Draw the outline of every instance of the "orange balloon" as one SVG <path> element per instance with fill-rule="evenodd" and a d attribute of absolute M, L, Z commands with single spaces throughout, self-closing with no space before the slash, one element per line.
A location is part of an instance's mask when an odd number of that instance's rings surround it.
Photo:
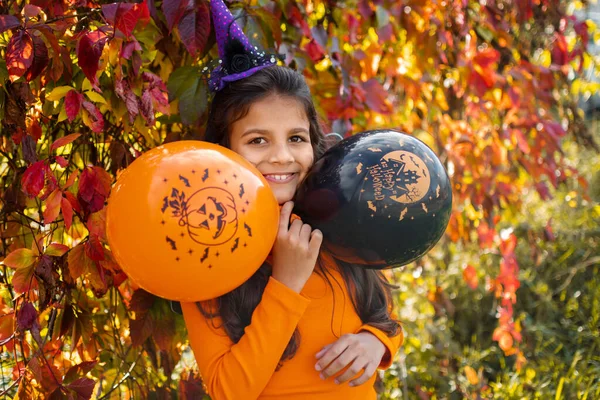
<path fill-rule="evenodd" d="M 220 296 L 236 288 L 249 278 L 262 264 L 269 254 L 276 237 L 279 215 L 279 206 L 266 180 L 252 165 L 236 153 L 221 146 L 199 141 L 181 141 L 160 146 L 145 153 L 133 162 L 118 178 L 109 198 L 107 209 L 107 233 L 109 245 L 120 266 L 135 283 L 148 292 L 167 299 L 188 302 L 206 300 Z"/>

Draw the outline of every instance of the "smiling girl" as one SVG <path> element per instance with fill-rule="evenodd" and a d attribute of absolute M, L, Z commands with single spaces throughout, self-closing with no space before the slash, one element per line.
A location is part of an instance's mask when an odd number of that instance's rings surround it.
<path fill-rule="evenodd" d="M 209 85 L 214 92 L 205 140 L 230 148 L 252 163 L 268 182 L 281 208 L 278 234 L 270 256 L 250 279 L 234 290 L 216 299 L 198 303 L 183 303 L 182 308 L 196 360 L 209 394 L 216 400 L 227 399 L 375 399 L 376 370 L 388 368 L 403 339 L 401 327 L 391 313 L 392 305 L 390 286 L 381 272 L 349 264 L 335 259 L 321 248 L 322 234 L 292 215 L 294 193 L 314 162 L 324 152 L 324 140 L 310 92 L 302 75 L 286 67 L 277 66 L 275 60 L 249 45 L 221 0 L 211 0 L 212 13 L 223 63 L 214 72 Z M 227 52 L 237 48 L 235 57 Z M 236 65 L 244 66 L 238 72 Z"/>

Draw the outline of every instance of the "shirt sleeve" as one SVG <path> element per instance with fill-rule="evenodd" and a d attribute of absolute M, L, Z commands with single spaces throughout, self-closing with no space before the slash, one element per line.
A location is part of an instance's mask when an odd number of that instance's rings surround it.
<path fill-rule="evenodd" d="M 182 303 L 182 309 L 192 348 L 201 374 L 211 397 L 218 400 L 237 399 L 256 399 L 264 389 L 275 370 L 285 349 L 310 301 L 271 277 L 265 288 L 261 301 L 256 308 L 250 322 L 238 343 L 234 344 L 220 326 L 222 321 L 217 317 L 210 319 L 205 318 L 194 303 Z"/>

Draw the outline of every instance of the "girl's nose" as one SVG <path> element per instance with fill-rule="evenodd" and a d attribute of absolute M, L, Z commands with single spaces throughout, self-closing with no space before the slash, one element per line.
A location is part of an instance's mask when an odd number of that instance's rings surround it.
<path fill-rule="evenodd" d="M 293 163 L 295 159 L 292 152 L 287 143 L 283 143 L 281 144 L 276 144 L 272 146 L 271 151 L 269 157 L 269 162 L 274 163 L 282 164 L 286 164 Z"/>

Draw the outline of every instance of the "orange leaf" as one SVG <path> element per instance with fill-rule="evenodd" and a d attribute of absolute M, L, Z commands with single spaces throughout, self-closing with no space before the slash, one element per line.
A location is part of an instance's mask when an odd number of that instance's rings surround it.
<path fill-rule="evenodd" d="M 478 281 L 477 272 L 475 268 L 471 265 L 469 263 L 463 270 L 463 278 L 467 284 L 471 289 L 476 289 L 478 285 Z"/>
<path fill-rule="evenodd" d="M 62 198 L 61 201 L 61 208 L 63 215 L 64 219 L 65 227 L 68 231 L 70 228 L 72 223 L 73 213 L 73 209 L 71 204 L 67 198 Z"/>
<path fill-rule="evenodd" d="M 71 143 L 79 137 L 82 135 L 79 133 L 75 133 L 63 137 L 58 139 L 54 141 L 50 148 L 50 151 L 53 151 L 70 143 Z"/>
<path fill-rule="evenodd" d="M 506 352 L 512 349 L 514 341 L 512 336 L 509 332 L 503 331 L 499 338 L 498 337 L 498 342 L 501 349 Z"/>
<path fill-rule="evenodd" d="M 60 207 L 62 198 L 62 191 L 59 189 L 55 189 L 49 196 L 46 201 L 46 208 L 43 213 L 44 220 L 44 224 L 49 224 L 53 222 L 58 216 L 60 211 Z"/>
<path fill-rule="evenodd" d="M 37 280 L 34 279 L 34 275 L 35 267 L 33 263 L 31 265 L 17 269 L 14 274 L 12 278 L 12 283 L 13 287 L 17 293 L 24 293 L 36 287 L 37 287 Z"/>
<path fill-rule="evenodd" d="M 79 244 L 69 251 L 68 260 L 69 272 L 72 278 L 75 280 L 87 273 L 91 268 L 95 268 L 94 262 L 87 256 L 83 244 Z"/>
<path fill-rule="evenodd" d="M 471 385 L 477 385 L 479 382 L 479 378 L 477 372 L 471 367 L 466 365 L 465 370 L 465 374 L 468 380 Z"/>

